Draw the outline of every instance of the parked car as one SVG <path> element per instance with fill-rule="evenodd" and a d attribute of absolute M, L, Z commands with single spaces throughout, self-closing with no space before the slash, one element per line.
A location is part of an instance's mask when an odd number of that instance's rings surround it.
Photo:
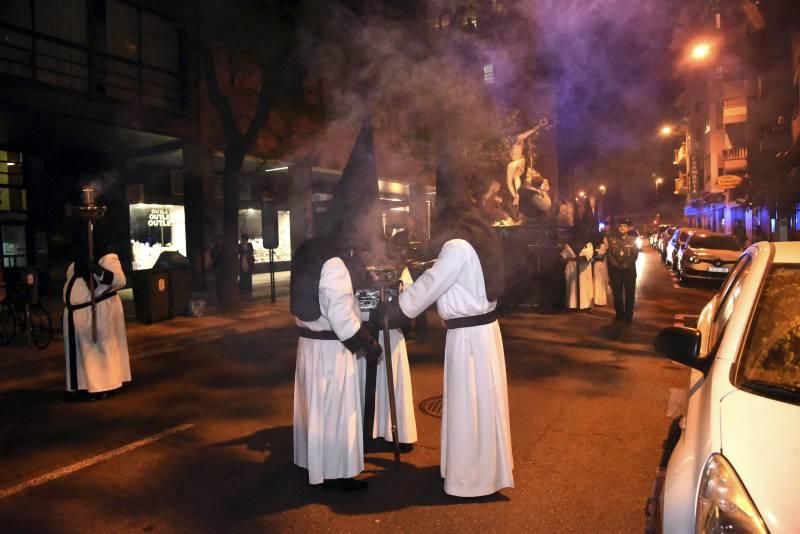
<path fill-rule="evenodd" d="M 736 262 L 741 253 L 741 247 L 738 241 L 733 235 L 698 231 L 689 236 L 683 249 L 679 249 L 677 262 L 680 282 L 684 282 L 688 280 L 715 280 L 722 282 L 727 276 L 730 270 Z"/>
<path fill-rule="evenodd" d="M 661 233 L 670 226 L 666 224 L 659 224 L 653 231 L 649 233 L 649 243 L 652 248 L 657 248 L 658 239 Z"/>
<path fill-rule="evenodd" d="M 703 229 L 687 227 L 677 227 L 667 245 L 665 261 L 666 265 L 670 266 L 673 270 L 677 271 L 677 260 L 678 252 L 685 244 L 689 236 L 694 232 Z"/>
<path fill-rule="evenodd" d="M 695 532 L 798 533 L 800 529 L 797 496 L 800 490 L 800 323 L 800 242 L 773 243 L 761 242 L 748 248 L 740 257 L 719 291 L 703 309 L 696 328 L 670 327 L 660 331 L 656 341 L 656 349 L 668 358 L 691 368 L 681 433 L 669 461 L 659 502 L 660 528 L 665 534 Z"/>
<path fill-rule="evenodd" d="M 677 228 L 674 226 L 669 226 L 659 234 L 657 241 L 657 248 L 661 256 L 662 262 L 665 262 L 667 245 L 674 232 Z"/>

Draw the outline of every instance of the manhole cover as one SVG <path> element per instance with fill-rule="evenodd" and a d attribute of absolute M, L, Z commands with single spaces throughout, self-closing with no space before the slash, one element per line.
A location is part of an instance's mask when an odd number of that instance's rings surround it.
<path fill-rule="evenodd" d="M 442 418 L 442 414 L 443 396 L 435 396 L 422 401 L 419 406 L 420 410 L 424 413 L 438 418 Z"/>

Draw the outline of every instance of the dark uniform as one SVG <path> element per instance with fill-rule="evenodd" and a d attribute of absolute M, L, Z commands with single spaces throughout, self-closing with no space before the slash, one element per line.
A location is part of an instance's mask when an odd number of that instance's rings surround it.
<path fill-rule="evenodd" d="M 619 223 L 619 227 L 609 232 L 608 241 L 607 263 L 616 314 L 615 319 L 632 323 L 634 311 L 636 278 L 637 274 L 635 265 L 639 252 L 636 242 L 636 234 L 630 229 L 631 223 L 630 219 L 625 219 Z"/>

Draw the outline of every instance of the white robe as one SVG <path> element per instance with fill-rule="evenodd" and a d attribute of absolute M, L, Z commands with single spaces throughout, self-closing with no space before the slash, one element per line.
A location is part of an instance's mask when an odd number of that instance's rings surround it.
<path fill-rule="evenodd" d="M 607 265 L 605 258 L 608 246 L 604 240 L 597 249 L 597 253 L 603 255 L 603 259 L 594 260 L 593 267 L 594 299 L 594 305 L 599 306 L 605 306 L 608 302 L 607 296 L 608 284 L 609 279 Z"/>
<path fill-rule="evenodd" d="M 446 338 L 442 429 L 441 436 L 441 473 L 446 494 L 463 497 L 474 497 L 491 494 L 501 489 L 514 486 L 513 468 L 505 361 L 500 328 L 496 321 L 488 325 L 448 330 Z M 415 318 L 436 300 L 439 316 L 445 320 L 485 314 L 495 309 L 496 302 L 488 302 L 480 262 L 474 248 L 466 240 L 454 239 L 445 243 L 434 266 L 417 279 L 414 284 L 400 295 L 399 304 L 405 315 Z"/>
<path fill-rule="evenodd" d="M 299 338 L 294 390 L 294 416 L 293 421 L 294 463 L 308 470 L 309 484 L 321 484 L 325 479 L 352 478 L 364 469 L 363 455 L 362 412 L 356 355 L 351 352 L 338 340 L 320 340 Z M 297 325 L 315 331 L 332 330 L 341 341 L 351 338 L 361 327 L 360 313 L 348 270 L 340 258 L 332 258 L 323 264 L 319 289 L 319 299 L 322 316 L 314 322 L 306 322 L 296 319 Z"/>
<path fill-rule="evenodd" d="M 582 262 L 580 268 L 580 308 L 585 309 L 591 307 L 594 294 L 594 287 L 593 283 L 592 270 L 588 264 Z M 566 300 L 568 308 L 573 309 L 578 307 L 577 292 L 576 265 L 576 261 L 569 261 L 565 267 L 566 287 Z M 591 260 L 594 252 L 593 244 L 587 243 L 580 252 L 579 256 Z M 571 247 L 567 244 L 562 252 L 562 256 L 566 259 L 576 257 Z"/>
<path fill-rule="evenodd" d="M 390 341 L 392 349 L 392 365 L 397 413 L 398 439 L 400 443 L 414 443 L 418 440 L 417 433 L 411 378 L 406 345 L 402 330 L 393 328 L 390 332 Z M 389 404 L 388 389 L 388 384 L 386 376 L 386 349 L 384 345 L 382 330 L 377 337 L 384 351 L 377 365 L 375 413 L 372 437 L 376 438 L 380 437 L 388 441 L 393 441 Z M 363 357 L 358 360 L 360 380 L 362 406 L 365 399 L 366 361 Z M 413 282 L 406 268 L 401 277 L 405 288 L 409 287 Z M 367 312 L 362 314 L 362 320 L 369 320 Z"/>
<path fill-rule="evenodd" d="M 66 390 L 71 391 L 82 390 L 94 393 L 115 390 L 131 380 L 131 373 L 123 307 L 120 297 L 116 295 L 96 303 L 97 343 L 92 341 L 91 308 L 86 307 L 72 311 L 74 330 L 75 354 L 71 351 L 71 338 L 69 322 L 70 311 L 65 310 L 63 318 L 63 326 L 65 349 L 66 379 Z M 126 284 L 126 279 L 117 254 L 105 254 L 98 262 L 100 266 L 113 273 L 113 280 L 108 284 L 100 283 L 101 277 L 96 276 L 95 294 L 97 298 L 108 291 L 121 290 Z M 63 296 L 64 302 L 74 306 L 90 302 L 91 293 L 85 279 L 77 277 L 69 290 L 74 271 L 74 264 L 70 264 L 67 269 L 67 282 L 64 287 Z M 77 378 L 77 384 L 72 383 L 73 378 Z"/>

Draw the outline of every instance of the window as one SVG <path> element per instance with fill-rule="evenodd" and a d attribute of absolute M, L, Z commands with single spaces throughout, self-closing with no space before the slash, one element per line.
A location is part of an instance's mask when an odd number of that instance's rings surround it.
<path fill-rule="evenodd" d="M 751 327 L 740 362 L 737 385 L 762 395 L 792 402 L 800 402 L 800 316 L 797 312 L 800 307 L 800 268 L 796 265 L 778 265 L 772 266 L 767 275 L 763 289 L 759 298 Z"/>
<path fill-rule="evenodd" d="M 708 347 L 713 349 L 721 338 L 724 333 L 728 322 L 735 308 L 735 306 L 741 293 L 742 287 L 750 271 L 752 260 L 751 255 L 747 254 L 742 256 L 724 283 L 719 293 L 719 300 L 709 330 L 709 342 Z"/>
<path fill-rule="evenodd" d="M 0 150 L 0 213 L 7 212 L 23 212 L 27 211 L 27 202 L 26 191 L 24 187 L 23 158 L 21 153 Z"/>
<path fill-rule="evenodd" d="M 494 67 L 493 64 L 484 64 L 483 69 L 484 82 L 489 84 L 494 83 L 495 79 Z"/>
<path fill-rule="evenodd" d="M 0 228 L 0 240 L 2 243 L 3 268 L 18 267 L 23 267 L 27 265 L 27 254 L 25 226 L 20 224 L 3 224 Z"/>

